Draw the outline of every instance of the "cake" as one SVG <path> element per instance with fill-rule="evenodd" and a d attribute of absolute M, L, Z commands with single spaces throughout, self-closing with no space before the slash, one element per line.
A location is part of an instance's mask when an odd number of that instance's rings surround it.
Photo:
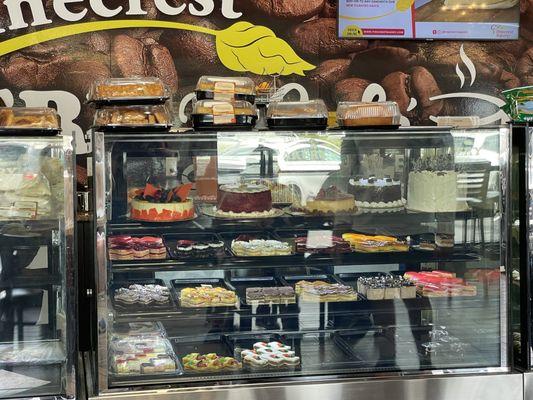
<path fill-rule="evenodd" d="M 182 363 L 185 371 L 196 372 L 214 372 L 235 371 L 242 368 L 242 364 L 232 357 L 228 357 L 220 356 L 215 353 L 211 353 L 203 355 L 198 353 L 192 353 L 185 355 L 182 359 Z"/>
<path fill-rule="evenodd" d="M 144 189 L 137 190 L 136 195 L 132 200 L 130 205 L 131 209 L 131 218 L 139 221 L 156 222 L 173 222 L 187 220 L 194 218 L 195 212 L 193 201 L 188 196 L 193 184 L 187 184 L 171 189 L 161 189 L 151 184 L 147 184 Z"/>
<path fill-rule="evenodd" d="M 133 237 L 126 235 L 122 235 L 118 236 L 111 236 L 108 240 L 108 252 L 110 260 L 158 260 L 167 258 L 167 252 L 165 247 L 161 238 L 148 236 L 144 237 Z"/>
<path fill-rule="evenodd" d="M 351 247 L 357 252 L 371 253 L 382 252 L 404 252 L 409 251 L 409 245 L 406 241 L 400 240 L 395 237 L 376 235 L 368 235 L 353 233 L 345 233 L 341 237 L 350 243 Z"/>
<path fill-rule="evenodd" d="M 164 305 L 170 303 L 170 293 L 168 288 L 164 286 L 149 284 L 145 285 L 137 284 L 133 284 L 126 288 L 120 288 L 115 291 L 114 296 L 115 301 L 117 304 L 128 305 L 139 305 L 143 306 L 154 305 Z"/>
<path fill-rule="evenodd" d="M 91 100 L 133 99 L 144 98 L 154 98 L 152 97 L 162 98 L 168 96 L 167 90 L 159 78 L 112 78 L 100 81 L 95 84 L 92 89 L 90 95 Z"/>
<path fill-rule="evenodd" d="M 10 108 L 6 107 L 4 108 L 0 108 L 0 127 L 7 128 L 37 129 L 41 129 L 45 130 L 50 129 L 56 130 L 59 129 L 59 119 L 56 111 L 51 108 L 26 108 L 22 107 Z"/>
<path fill-rule="evenodd" d="M 237 296 L 233 291 L 220 287 L 213 287 L 205 284 L 204 286 L 192 288 L 185 288 L 180 291 L 180 302 L 182 307 L 206 307 L 229 306 L 235 306 L 237 301 Z"/>
<path fill-rule="evenodd" d="M 240 185 L 223 185 L 218 189 L 217 205 L 216 210 L 218 215 L 225 216 L 241 216 L 254 217 L 267 216 L 273 213 L 272 202 L 272 197 L 270 189 L 263 185 L 242 184 Z"/>
<path fill-rule="evenodd" d="M 416 298 L 416 286 L 411 281 L 399 276 L 386 275 L 384 276 L 362 277 L 357 280 L 357 291 L 369 300 L 400 299 Z"/>
<path fill-rule="evenodd" d="M 454 273 L 443 271 L 433 271 L 429 272 L 406 272 L 403 277 L 413 282 L 417 287 L 417 291 L 421 296 L 428 297 L 449 297 L 466 296 L 468 297 L 477 295 L 477 290 L 476 286 L 465 283 L 464 279 L 456 277 Z"/>
<path fill-rule="evenodd" d="M 260 305 L 267 304 L 291 304 L 295 303 L 295 293 L 293 287 L 283 286 L 281 287 L 252 287 L 246 288 L 246 302 L 249 304 L 256 304 Z"/>
<path fill-rule="evenodd" d="M 325 235 L 321 237 L 314 234 L 312 240 L 309 240 L 309 236 L 299 237 L 295 239 L 296 253 L 305 254 L 331 254 L 329 255 L 348 253 L 352 252 L 351 248 L 349 243 L 340 237 L 329 235 Z"/>
<path fill-rule="evenodd" d="M 296 356 L 296 352 L 291 347 L 278 342 L 258 342 L 253 345 L 253 349 L 247 349 L 241 350 L 240 354 L 243 365 L 251 370 L 266 369 L 274 369 L 292 367 L 297 367 L 300 363 L 300 357 Z"/>
<path fill-rule="evenodd" d="M 330 186 L 329 188 L 320 190 L 314 199 L 309 199 L 304 207 L 305 212 L 313 214 L 326 214 L 347 213 L 356 211 L 355 201 L 353 195 L 342 192 L 334 186 Z"/>
<path fill-rule="evenodd" d="M 426 212 L 453 212 L 457 210 L 457 202 L 458 194 L 457 181 L 458 175 L 456 171 L 453 156 L 449 155 L 429 156 L 418 159 L 415 163 L 413 169 L 409 174 L 407 196 L 407 208 L 411 210 Z"/>
<path fill-rule="evenodd" d="M 241 257 L 252 256 L 277 256 L 290 255 L 293 253 L 292 248 L 289 243 L 277 240 L 256 238 L 255 236 L 241 235 L 232 241 L 231 248 L 234 254 Z"/>
<path fill-rule="evenodd" d="M 370 177 L 366 179 L 362 178 L 350 179 L 349 192 L 357 199 L 355 203 L 358 207 L 367 208 L 391 208 L 402 207 L 405 203 L 402 198 L 401 189 L 401 183 L 389 177 L 381 178 Z"/>
<path fill-rule="evenodd" d="M 399 125 L 401 116 L 397 102 L 340 102 L 337 109 L 337 121 L 340 126 L 346 129 L 369 126 L 384 126 Z"/>
<path fill-rule="evenodd" d="M 352 287 L 336 283 L 334 284 L 321 281 L 298 281 L 295 286 L 295 290 L 301 301 L 326 302 L 332 302 L 357 301 L 357 295 Z"/>
<path fill-rule="evenodd" d="M 179 240 L 177 243 L 175 248 L 172 253 L 172 256 L 178 259 L 183 258 L 196 258 L 194 259 L 202 258 L 221 257 L 225 255 L 225 244 L 221 241 L 212 241 L 198 242 L 190 240 Z"/>
<path fill-rule="evenodd" d="M 171 124 L 171 120 L 168 109 L 163 105 L 155 105 L 151 106 L 126 106 L 106 108 L 97 110 L 95 114 L 95 119 L 94 126 L 100 127 L 109 126 L 113 126 L 134 127 L 167 126 Z"/>

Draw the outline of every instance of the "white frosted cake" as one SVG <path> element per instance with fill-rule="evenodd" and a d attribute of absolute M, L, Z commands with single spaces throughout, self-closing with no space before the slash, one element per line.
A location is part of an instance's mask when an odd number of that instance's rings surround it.
<path fill-rule="evenodd" d="M 407 209 L 426 212 L 452 212 L 457 211 L 457 173 L 454 166 L 453 157 L 450 155 L 441 155 L 434 157 L 424 157 L 416 161 L 413 171 L 409 173 L 407 200 Z"/>

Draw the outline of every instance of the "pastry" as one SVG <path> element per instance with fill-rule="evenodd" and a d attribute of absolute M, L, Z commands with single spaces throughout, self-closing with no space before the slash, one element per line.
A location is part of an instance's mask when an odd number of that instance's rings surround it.
<path fill-rule="evenodd" d="M 413 169 L 409 174 L 407 194 L 407 208 L 411 210 L 426 212 L 453 212 L 458 209 L 457 198 L 467 196 L 461 196 L 457 185 L 458 175 L 455 169 L 455 165 L 453 157 L 450 153 L 446 155 L 432 156 L 422 157 L 415 162 Z"/>
<path fill-rule="evenodd" d="M 139 98 L 163 98 L 168 96 L 167 90 L 159 78 L 113 78 L 97 82 L 94 86 L 89 96 L 93 100 L 117 100 L 130 99 L 140 101 Z"/>
<path fill-rule="evenodd" d="M 242 364 L 232 357 L 223 357 L 213 353 L 203 355 L 198 353 L 190 353 L 183 357 L 182 362 L 185 371 L 194 372 L 217 372 L 236 371 L 242 369 Z"/>
<path fill-rule="evenodd" d="M 190 308 L 191 307 L 206 307 L 235 306 L 237 299 L 235 292 L 221 287 L 213 287 L 209 285 L 204 285 L 204 286 L 193 288 L 185 288 L 180 291 L 180 302 L 182 307 Z"/>
<path fill-rule="evenodd" d="M 416 286 L 411 281 L 400 276 L 384 275 L 386 276 L 362 277 L 357 280 L 357 291 L 369 300 L 401 299 L 416 298 Z"/>
<path fill-rule="evenodd" d="M 155 222 L 174 222 L 184 220 L 188 220 L 194 218 L 195 212 L 194 204 L 192 199 L 188 198 L 189 193 L 192 188 L 192 184 L 186 184 L 170 189 L 163 189 L 147 183 L 144 189 L 137 190 L 135 198 L 131 202 L 131 218 L 142 221 Z"/>
<path fill-rule="evenodd" d="M 321 238 L 314 235 L 311 242 L 307 236 L 303 237 L 299 237 L 295 239 L 295 249 L 296 253 L 325 254 L 332 254 L 330 255 L 348 253 L 352 252 L 350 245 L 347 241 L 339 237 L 328 234 Z"/>
<path fill-rule="evenodd" d="M 243 77 L 228 77 L 202 76 L 198 81 L 195 92 L 198 100 L 222 100 L 226 101 L 237 100 L 244 100 L 253 104 L 255 99 L 255 84 L 251 78 Z"/>
<path fill-rule="evenodd" d="M 371 177 L 367 178 L 357 178 L 349 180 L 349 193 L 353 194 L 356 200 L 355 204 L 359 207 L 366 208 L 393 208 L 402 207 L 405 203 L 404 199 L 402 199 L 401 190 L 401 183 L 389 177 L 382 178 Z"/>
<path fill-rule="evenodd" d="M 27 108 L 23 107 L 13 108 L 4 107 L 0 109 L 0 127 L 7 129 L 11 128 L 24 129 L 40 129 L 44 130 L 51 129 L 59 129 L 59 119 L 55 110 L 51 108 Z"/>
<path fill-rule="evenodd" d="M 272 197 L 270 189 L 263 185 L 241 184 L 243 185 L 222 185 L 219 189 L 216 210 L 216 215 L 230 217 L 257 217 L 275 215 L 275 209 L 272 208 Z"/>
<path fill-rule="evenodd" d="M 117 106 L 109 108 L 98 109 L 95 114 L 95 119 L 94 126 L 99 127 L 111 126 L 114 127 L 144 127 L 157 126 L 170 127 L 171 123 L 169 112 L 164 105 L 155 105 L 151 106 Z"/>
<path fill-rule="evenodd" d="M 295 303 L 295 293 L 292 287 L 283 286 L 281 287 L 272 287 L 250 288 L 246 288 L 246 302 L 249 304 L 256 304 L 260 305 L 265 304 L 291 304 Z"/>
<path fill-rule="evenodd" d="M 203 258 L 220 257 L 225 255 L 224 249 L 225 249 L 224 243 L 220 241 L 204 242 L 197 242 L 190 240 L 178 240 L 176 246 L 174 254 L 176 258 L 196 258 L 194 259 Z"/>
<path fill-rule="evenodd" d="M 465 283 L 464 279 L 455 277 L 455 274 L 442 271 L 433 271 L 429 272 L 408 272 L 404 274 L 405 278 L 413 282 L 417 286 L 417 291 L 421 296 L 428 297 L 449 297 L 466 296 L 468 297 L 477 295 L 477 290 L 476 286 Z"/>
<path fill-rule="evenodd" d="M 270 102 L 267 112 L 267 123 L 269 128 L 274 129 L 309 129 L 322 130 L 327 128 L 328 120 L 328 110 L 323 100 L 312 100 L 310 101 L 288 102 Z"/>
<path fill-rule="evenodd" d="M 357 295 L 353 289 L 349 286 L 338 284 L 332 284 L 322 281 L 298 281 L 295 286 L 295 291 L 301 301 L 326 302 L 332 302 L 357 301 Z"/>
<path fill-rule="evenodd" d="M 394 237 L 384 236 L 366 235 L 354 233 L 345 233 L 341 237 L 350 243 L 351 247 L 357 252 L 373 253 L 374 252 L 404 252 L 409 251 L 409 246 L 407 242 L 398 239 Z"/>
<path fill-rule="evenodd" d="M 112 236 L 108 238 L 108 254 L 110 260 L 150 260 L 167 259 L 167 251 L 161 238 L 148 236 L 144 237 L 133 237 L 125 235 L 118 236 Z"/>
<path fill-rule="evenodd" d="M 254 106 L 250 103 L 246 101 L 236 101 L 232 102 L 226 101 L 201 100 L 195 103 L 194 109 L 192 115 L 193 127 L 198 130 L 206 129 L 241 128 L 252 129 L 257 119 L 257 112 Z"/>
<path fill-rule="evenodd" d="M 353 195 L 342 192 L 334 186 L 330 186 L 329 188 L 320 190 L 314 199 L 308 200 L 303 208 L 306 213 L 315 214 L 324 214 L 349 213 L 355 212 L 357 209 L 355 205 L 355 201 Z"/>
<path fill-rule="evenodd" d="M 397 103 L 393 102 L 339 102 L 337 110 L 337 121 L 339 125 L 344 128 L 348 128 L 370 126 L 384 126 L 399 125 L 401 116 Z"/>
<path fill-rule="evenodd" d="M 289 243 L 281 241 L 269 239 L 260 239 L 247 235 L 241 235 L 232 241 L 231 248 L 234 254 L 239 257 L 254 256 L 275 256 L 292 255 L 292 248 Z"/>
<path fill-rule="evenodd" d="M 246 349 L 241 351 L 240 355 L 242 360 L 243 366 L 251 370 L 264 369 L 275 369 L 291 367 L 297 367 L 300 363 L 300 359 L 291 348 L 291 347 L 279 342 L 258 342 L 253 345 L 253 350 Z"/>
<path fill-rule="evenodd" d="M 168 288 L 164 286 L 149 284 L 145 285 L 139 284 L 133 284 L 126 288 L 120 288 L 115 290 L 114 297 L 116 303 L 124 305 L 141 305 L 145 306 L 152 305 L 165 305 L 170 303 L 170 293 Z"/>

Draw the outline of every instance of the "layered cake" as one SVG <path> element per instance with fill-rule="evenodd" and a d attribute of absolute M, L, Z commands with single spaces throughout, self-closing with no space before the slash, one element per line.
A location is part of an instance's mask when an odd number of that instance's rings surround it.
<path fill-rule="evenodd" d="M 168 288 L 164 286 L 149 284 L 145 285 L 139 284 L 133 284 L 126 288 L 120 288 L 115 291 L 114 296 L 115 301 L 117 304 L 128 305 L 164 305 L 170 303 L 170 293 Z"/>
<path fill-rule="evenodd" d="M 184 258 L 200 258 L 221 257 L 225 255 L 225 247 L 223 241 L 212 241 L 198 242 L 190 240 L 179 240 L 173 250 L 171 255 L 177 259 Z"/>
<path fill-rule="evenodd" d="M 416 298 L 416 286 L 411 281 L 400 276 L 384 275 L 385 276 L 362 277 L 357 280 L 357 291 L 363 295 L 369 300 L 400 299 Z"/>
<path fill-rule="evenodd" d="M 232 357 L 226 357 L 220 356 L 215 353 L 211 353 L 203 355 L 198 353 L 190 353 L 182 358 L 182 363 L 185 371 L 194 372 L 220 372 L 241 370 L 242 364 Z"/>
<path fill-rule="evenodd" d="M 340 237 L 328 235 L 329 236 L 324 236 L 322 241 L 318 241 L 319 237 L 315 237 L 310 241 L 308 236 L 299 237 L 295 239 L 295 249 L 297 253 L 304 254 L 340 254 L 353 252 L 352 251 L 349 243 Z"/>
<path fill-rule="evenodd" d="M 347 213 L 356 211 L 354 196 L 343 192 L 334 186 L 330 186 L 329 188 L 320 190 L 313 200 L 312 198 L 306 202 L 304 209 L 307 213 L 316 214 L 326 214 Z"/>
<path fill-rule="evenodd" d="M 180 291 L 180 302 L 182 307 L 204 307 L 235 306 L 237 299 L 235 292 L 221 287 L 215 287 L 204 285 L 204 286 L 192 288 L 185 288 Z"/>
<path fill-rule="evenodd" d="M 260 217 L 273 215 L 272 200 L 272 195 L 270 189 L 263 185 L 245 184 L 239 185 L 223 185 L 219 188 L 216 211 L 217 215 L 223 216 L 234 217 L 244 216 L 247 217 Z"/>
<path fill-rule="evenodd" d="M 287 242 L 269 239 L 263 239 L 248 235 L 241 235 L 232 241 L 231 248 L 234 254 L 241 257 L 250 256 L 273 256 L 292 255 L 292 246 Z"/>
<path fill-rule="evenodd" d="M 454 273 L 443 271 L 433 271 L 429 272 L 408 272 L 404 274 L 405 278 L 413 282 L 417 287 L 417 292 L 424 297 L 441 297 L 474 296 L 478 295 L 476 286 L 465 283 L 464 279 L 456 277 Z"/>
<path fill-rule="evenodd" d="M 392 208 L 401 207 L 406 203 L 402 198 L 400 181 L 396 181 L 389 177 L 382 178 L 370 177 L 368 178 L 362 178 L 350 179 L 349 192 L 357 199 L 355 203 L 358 207 L 367 208 Z"/>
<path fill-rule="evenodd" d="M 352 287 L 340 284 L 333 284 L 322 281 L 298 281 L 295 286 L 295 290 L 301 301 L 326 302 L 332 302 L 357 301 L 357 295 Z"/>
<path fill-rule="evenodd" d="M 131 202 L 131 218 L 139 221 L 156 222 L 171 222 L 187 220 L 194 218 L 195 212 L 193 201 L 188 196 L 193 184 L 187 184 L 169 189 L 165 189 L 159 188 L 151 184 L 147 184 L 144 189 L 137 190 L 134 197 Z"/>
<path fill-rule="evenodd" d="M 409 251 L 409 244 L 405 241 L 399 239 L 395 237 L 376 235 L 368 235 L 353 233 L 346 233 L 342 235 L 343 239 L 350 243 L 351 247 L 357 252 L 371 253 L 378 252 L 404 252 Z"/>
<path fill-rule="evenodd" d="M 409 174 L 407 196 L 407 209 L 426 212 L 452 212 L 456 211 L 458 194 L 457 181 L 458 175 L 456 171 L 453 156 L 449 155 L 428 156 L 420 158 L 415 162 L 413 170 Z"/>
<path fill-rule="evenodd" d="M 284 286 L 279 287 L 266 287 L 246 288 L 246 302 L 249 304 L 256 304 L 260 305 L 267 304 L 291 304 L 295 303 L 295 293 L 293 287 Z"/>
<path fill-rule="evenodd" d="M 258 342 L 253 345 L 253 349 L 248 349 L 242 350 L 240 354 L 243 365 L 251 370 L 266 369 L 274 369 L 300 366 L 300 359 L 292 348 L 280 342 Z"/>
<path fill-rule="evenodd" d="M 165 247 L 161 238 L 148 236 L 144 237 L 133 237 L 126 235 L 121 235 L 117 236 L 112 236 L 108 238 L 108 252 L 110 260 L 158 260 L 167 258 L 167 252 Z"/>

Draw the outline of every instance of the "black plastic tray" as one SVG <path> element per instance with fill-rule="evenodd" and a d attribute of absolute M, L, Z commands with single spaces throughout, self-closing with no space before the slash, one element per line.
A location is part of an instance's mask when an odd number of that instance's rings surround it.
<path fill-rule="evenodd" d="M 118 125 L 111 124 L 107 125 L 96 125 L 91 128 L 96 131 L 106 132 L 129 133 L 137 133 L 141 134 L 148 133 L 159 133 L 168 131 L 172 128 L 172 124 L 160 124 L 130 125 Z"/>
<path fill-rule="evenodd" d="M 252 115 L 235 115 L 236 120 L 236 124 L 213 124 L 213 115 L 206 115 L 194 114 L 191 116 L 193 125 L 195 131 L 216 130 L 251 130 L 255 125 L 258 116 Z"/>
<path fill-rule="evenodd" d="M 174 312 L 176 307 L 171 290 L 169 294 L 169 301 L 165 304 L 150 304 L 146 305 L 134 304 L 129 305 L 115 302 L 115 291 L 120 288 L 135 284 L 143 284 L 141 285 L 153 284 L 168 287 L 162 279 L 138 279 L 136 280 L 130 280 L 113 283 L 110 289 L 112 294 L 112 303 L 115 310 L 121 315 L 130 314 L 141 314 L 157 312 L 161 313 L 166 311 L 170 312 Z"/>
<path fill-rule="evenodd" d="M 176 250 L 177 242 L 180 240 L 190 240 L 196 242 L 216 242 L 223 241 L 216 233 L 184 233 L 182 234 L 163 234 L 163 240 L 171 259 L 181 261 L 179 260 L 194 261 L 211 261 L 215 263 L 220 259 L 230 256 L 232 256 L 225 243 L 223 250 L 220 255 L 211 254 L 204 257 L 200 257 L 196 255 L 191 255 L 190 257 L 186 257 L 177 255 Z"/>
<path fill-rule="evenodd" d="M 195 91 L 197 100 L 214 100 L 215 94 L 213 91 Z M 245 94 L 241 94 L 235 93 L 234 96 L 234 100 L 237 100 L 246 101 L 254 105 L 256 96 L 255 95 Z"/>
<path fill-rule="evenodd" d="M 165 102 L 171 98 L 168 96 L 142 96 L 138 97 L 124 97 L 108 98 L 92 99 L 87 101 L 87 104 L 93 104 L 97 108 L 112 106 L 118 106 L 137 105 L 141 104 L 146 105 L 154 105 L 165 104 Z"/>
<path fill-rule="evenodd" d="M 328 125 L 328 118 L 267 118 L 267 124 L 270 129 L 302 130 L 325 130 Z"/>
<path fill-rule="evenodd" d="M 277 278 L 266 276 L 268 277 L 235 277 L 230 279 L 229 284 L 236 288 L 237 295 L 238 295 L 243 306 L 252 306 L 246 303 L 246 289 L 256 287 L 271 287 L 284 286 L 283 283 L 278 282 Z M 258 307 L 265 306 L 273 311 L 278 306 L 283 309 L 292 308 L 291 306 L 294 306 L 296 302 L 296 296 L 295 299 L 295 303 L 291 304 L 281 304 L 261 305 Z"/>
<path fill-rule="evenodd" d="M 224 279 L 218 278 L 205 278 L 201 279 L 179 279 L 171 280 L 171 284 L 179 311 L 184 312 L 202 315 L 208 313 L 219 315 L 222 317 L 226 314 L 239 310 L 239 300 L 238 298 L 235 306 L 219 306 L 197 307 L 182 307 L 180 301 L 180 293 L 182 289 L 189 287 L 197 287 L 203 285 L 210 285 L 214 287 L 222 287 L 236 292 L 236 289 L 230 285 Z"/>
<path fill-rule="evenodd" d="M 4 127 L 0 129 L 0 136 L 10 136 L 14 137 L 21 136 L 27 137 L 36 136 L 36 137 L 41 136 L 58 136 L 61 132 L 61 128 L 51 128 L 47 129 L 41 128 L 28 128 L 16 127 L 10 128 Z"/>
<path fill-rule="evenodd" d="M 273 262 L 273 258 L 284 257 L 282 258 L 290 257 L 294 255 L 294 248 L 292 249 L 292 253 L 289 255 L 260 256 L 239 256 L 234 253 L 232 249 L 232 241 L 236 239 L 242 235 L 248 235 L 256 237 L 258 239 L 284 241 L 280 238 L 275 236 L 269 232 L 264 230 L 262 231 L 257 231 L 251 230 L 249 231 L 244 231 L 236 233 L 234 232 L 223 232 L 219 234 L 224 241 L 227 248 L 231 251 L 232 255 L 240 259 L 264 260 L 268 260 L 268 262 Z"/>

